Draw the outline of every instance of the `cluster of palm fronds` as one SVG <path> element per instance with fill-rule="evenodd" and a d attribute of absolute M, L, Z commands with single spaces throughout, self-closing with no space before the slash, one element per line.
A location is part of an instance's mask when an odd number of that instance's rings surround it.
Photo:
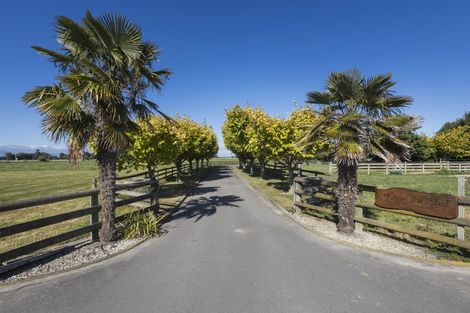
<path fill-rule="evenodd" d="M 318 92 L 311 92 L 307 94 L 307 103 L 319 105 L 320 122 L 312 128 L 307 139 L 308 142 L 314 142 L 316 137 L 326 139 L 331 143 L 328 147 L 333 160 L 338 163 L 355 164 L 373 155 L 377 156 L 388 162 L 398 162 L 408 157 L 408 146 L 399 137 L 401 133 L 416 128 L 417 118 L 403 114 L 402 109 L 413 101 L 410 97 L 395 95 L 390 89 L 395 85 L 390 74 L 378 75 L 366 79 L 357 69 L 343 73 L 333 72 L 328 76 L 326 91 Z"/>
<path fill-rule="evenodd" d="M 35 87 L 24 95 L 23 100 L 39 111 L 43 118 L 43 130 L 55 141 L 68 140 L 72 157 L 78 157 L 78 153 L 88 142 L 95 141 L 97 146 L 116 151 L 126 148 L 129 142 L 126 132 L 137 127 L 132 120 L 137 117 L 143 118 L 158 110 L 158 106 L 153 102 L 145 98 L 145 92 L 150 86 L 159 91 L 165 80 L 171 73 L 167 70 L 153 70 L 151 65 L 158 57 L 160 51 L 157 45 L 142 40 L 142 30 L 122 16 L 114 15 L 106 15 L 96 18 L 87 12 L 81 24 L 63 16 L 57 18 L 55 27 L 60 48 L 59 52 L 35 46 L 33 48 L 50 59 L 60 71 L 55 85 Z"/>

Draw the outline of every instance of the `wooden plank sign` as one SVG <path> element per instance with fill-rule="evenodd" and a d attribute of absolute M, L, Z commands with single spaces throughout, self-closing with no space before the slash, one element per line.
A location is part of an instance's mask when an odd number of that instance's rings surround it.
<path fill-rule="evenodd" d="M 375 196 L 375 205 L 385 208 L 392 209 L 411 211 L 419 214 L 446 219 L 452 219 L 458 217 L 458 198 L 455 196 L 443 194 L 419 192 L 414 190 L 403 188 L 391 188 L 389 189 L 376 189 Z"/>

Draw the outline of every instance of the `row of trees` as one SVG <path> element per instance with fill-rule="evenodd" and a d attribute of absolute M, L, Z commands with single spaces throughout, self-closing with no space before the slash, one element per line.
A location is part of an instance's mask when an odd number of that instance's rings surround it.
<path fill-rule="evenodd" d="M 69 155 L 61 152 L 59 155 L 53 155 L 49 153 L 41 151 L 38 149 L 33 153 L 21 152 L 17 153 L 7 152 L 5 154 L 4 159 L 8 161 L 21 160 L 37 160 L 41 161 L 58 160 L 69 160 Z M 88 151 L 84 151 L 82 154 L 82 158 L 85 160 L 90 160 L 95 157 Z"/>
<path fill-rule="evenodd" d="M 338 163 L 337 200 L 339 220 L 337 226 L 340 232 L 349 234 L 354 231 L 355 204 L 358 187 L 357 175 L 358 163 L 373 157 L 382 158 L 385 162 L 396 163 L 409 158 L 409 146 L 399 137 L 417 128 L 417 118 L 402 113 L 402 108 L 412 103 L 411 97 L 396 95 L 391 89 L 395 84 L 390 74 L 378 75 L 366 78 L 357 69 L 342 73 L 332 72 L 326 81 L 326 90 L 307 93 L 306 103 L 315 106 L 316 110 L 306 107 L 297 110 L 286 120 L 269 117 L 258 108 L 243 108 L 236 106 L 226 112 L 226 120 L 223 127 L 224 143 L 239 159 L 241 167 L 245 166 L 246 160 L 258 159 L 262 167 L 261 176 L 263 176 L 263 166 L 267 159 L 278 160 L 289 160 L 285 155 L 291 156 L 295 164 L 320 153 L 329 160 Z"/>
<path fill-rule="evenodd" d="M 470 125 L 457 125 L 453 127 L 446 126 L 434 136 L 430 137 L 417 133 L 417 130 L 408 131 L 400 133 L 400 139 L 404 141 L 410 148 L 410 161 L 434 161 L 442 159 L 447 160 L 470 159 Z M 446 123 L 445 125 L 450 125 L 450 123 Z"/>
<path fill-rule="evenodd" d="M 52 159 L 59 159 L 59 158 L 50 154 L 46 152 L 43 152 L 36 148 L 35 152 L 30 153 L 24 152 L 14 153 L 10 152 L 6 152 L 5 155 L 5 160 L 11 161 L 12 160 L 31 160 L 48 161 Z"/>
<path fill-rule="evenodd" d="M 324 142 L 319 142 L 306 148 L 298 144 L 298 143 L 304 135 L 305 128 L 318 122 L 318 115 L 308 106 L 296 108 L 288 117 L 283 119 L 275 116 L 270 116 L 259 107 L 255 107 L 235 105 L 234 107 L 226 111 L 226 118 L 222 128 L 222 132 L 225 146 L 237 156 L 241 168 L 253 170 L 253 162 L 258 161 L 260 165 L 260 174 L 261 178 L 265 178 L 265 167 L 268 161 L 275 161 L 283 164 L 288 171 L 289 182 L 292 187 L 294 175 L 294 169 L 306 160 L 314 157 L 316 152 Z"/>
<path fill-rule="evenodd" d="M 226 147 L 236 155 L 242 168 L 252 167 L 253 162 L 257 160 L 261 166 L 261 178 L 265 175 L 265 165 L 267 161 L 274 161 L 282 164 L 287 168 L 289 175 L 289 182 L 292 187 L 293 177 L 293 171 L 298 164 L 313 158 L 325 160 L 329 160 L 328 141 L 319 141 L 307 149 L 301 144 L 301 140 L 305 134 L 306 126 L 317 124 L 320 114 L 308 106 L 298 107 L 285 119 L 267 115 L 261 108 L 236 105 L 226 111 L 226 118 L 222 130 Z M 456 121 L 453 127 L 448 125 L 431 138 L 418 133 L 419 128 L 418 119 L 413 118 L 413 122 L 408 127 L 397 129 L 397 139 L 407 146 L 407 161 L 426 161 L 444 159 L 461 159 L 470 158 L 470 126 L 457 122 L 468 120 L 463 118 Z M 369 153 L 367 160 L 374 160 L 383 158 Z"/>
<path fill-rule="evenodd" d="M 120 154 L 118 161 L 118 169 L 140 169 L 145 167 L 151 170 L 159 165 L 173 163 L 176 167 L 179 181 L 181 177 L 181 169 L 184 162 L 189 162 L 190 173 L 193 171 L 193 163 L 198 168 L 202 165 L 204 160 L 208 161 L 217 155 L 218 149 L 217 137 L 212 128 L 204 123 L 200 124 L 191 120 L 187 117 L 181 117 L 177 116 L 170 119 L 159 116 L 155 116 L 138 122 L 139 130 L 129 134 L 132 142 L 130 148 L 124 153 Z"/>

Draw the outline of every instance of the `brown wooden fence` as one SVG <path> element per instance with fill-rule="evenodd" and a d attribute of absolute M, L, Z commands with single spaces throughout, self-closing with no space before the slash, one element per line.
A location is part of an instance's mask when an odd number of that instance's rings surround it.
<path fill-rule="evenodd" d="M 98 202 L 98 197 L 99 191 L 96 187 L 96 179 L 91 189 L 89 190 L 35 198 L 10 202 L 4 202 L 0 203 L 0 213 L 10 211 L 25 209 L 29 209 L 34 210 L 37 206 L 62 202 L 64 201 L 89 197 L 90 201 L 90 205 L 85 208 L 52 216 L 37 219 L 17 224 L 6 226 L 0 228 L 0 239 L 10 236 L 30 231 L 81 217 L 90 216 L 90 221 L 89 225 L 34 242 L 11 250 L 0 253 L 0 264 L 4 264 L 8 261 L 27 255 L 50 246 L 82 236 L 89 233 L 92 240 L 98 240 L 98 231 L 101 225 L 99 221 L 99 214 L 101 207 Z M 146 213 L 153 211 L 158 213 L 158 181 L 153 175 L 146 172 L 142 172 L 134 174 L 128 175 L 117 178 L 117 180 L 121 182 L 116 185 L 116 194 L 122 198 L 116 197 L 115 207 L 120 207 L 128 205 L 134 206 L 139 203 L 144 205 L 139 209 L 132 212 L 117 217 L 115 222 L 122 222 L 135 212 Z M 158 179 L 167 179 L 176 175 L 176 167 L 170 167 L 156 170 L 155 174 Z M 135 178 L 142 177 L 139 181 L 134 181 L 126 182 L 122 180 L 137 179 Z M 186 163 L 181 170 L 187 171 L 189 167 Z M 138 190 L 147 189 L 144 192 Z"/>
<path fill-rule="evenodd" d="M 370 174 L 374 172 L 381 172 L 387 174 L 429 174 L 444 170 L 460 173 L 470 172 L 470 162 L 443 161 L 441 162 L 427 162 L 423 163 L 413 162 L 404 162 L 399 164 L 375 163 L 359 163 L 358 167 L 358 171 Z M 328 163 L 330 173 L 337 171 L 337 165 L 333 163 Z"/>
<path fill-rule="evenodd" d="M 409 235 L 423 239 L 431 240 L 440 243 L 470 250 L 470 241 L 465 239 L 465 227 L 470 227 L 470 218 L 465 217 L 465 206 L 470 206 L 470 197 L 465 196 L 465 177 L 458 177 L 459 189 L 459 194 L 458 198 L 459 210 L 459 217 L 452 219 L 444 219 L 415 213 L 410 211 L 402 210 L 395 210 L 384 208 L 368 203 L 362 202 L 357 202 L 355 221 L 358 229 L 362 230 L 364 225 L 370 226 L 374 229 L 378 228 Z M 325 214 L 330 217 L 334 217 L 338 214 L 335 209 L 335 194 L 336 182 L 324 180 L 318 180 L 316 186 L 313 186 L 309 183 L 310 177 L 301 176 L 295 178 L 294 197 L 294 207 L 304 211 L 313 211 Z M 372 218 L 370 213 L 375 211 L 388 212 L 396 215 L 407 216 L 424 219 L 430 221 L 436 221 L 457 227 L 456 238 L 440 234 L 386 222 Z M 377 187 L 368 185 L 359 185 L 359 192 L 370 192 L 375 193 Z"/>
<path fill-rule="evenodd" d="M 397 233 L 407 234 L 415 237 L 469 250 L 470 250 L 470 241 L 465 238 L 465 228 L 470 226 L 470 218 L 466 217 L 465 211 L 465 207 L 470 206 L 470 196 L 465 196 L 465 185 L 467 180 L 470 181 L 470 177 L 460 176 L 456 178 L 458 186 L 458 217 L 453 219 L 444 219 L 415 213 L 410 211 L 390 209 L 379 207 L 373 204 L 362 202 L 360 201 L 356 203 L 356 217 L 355 215 L 356 226 L 359 231 L 364 230 L 364 225 L 367 225 L 371 230 L 382 229 Z M 308 213 L 312 211 L 323 214 L 326 217 L 335 218 L 337 214 L 335 207 L 336 200 L 335 197 L 336 182 L 329 181 L 321 177 L 327 174 L 322 172 L 302 169 L 294 170 L 296 177 L 294 180 L 294 208 L 299 209 L 304 212 Z M 386 212 L 400 216 L 406 216 L 416 218 L 420 218 L 429 221 L 436 221 L 456 228 L 456 236 L 452 237 L 428 231 L 420 230 L 410 227 L 386 222 L 371 217 L 373 211 Z M 282 165 L 278 164 L 268 164 L 266 167 L 266 173 L 272 175 L 285 177 L 286 171 Z M 377 186 L 359 184 L 359 193 L 375 193 Z M 317 186 L 311 186 L 307 181 L 312 180 L 312 176 L 320 176 L 313 180 L 320 182 Z M 254 164 L 254 169 L 259 170 L 259 164 Z"/>

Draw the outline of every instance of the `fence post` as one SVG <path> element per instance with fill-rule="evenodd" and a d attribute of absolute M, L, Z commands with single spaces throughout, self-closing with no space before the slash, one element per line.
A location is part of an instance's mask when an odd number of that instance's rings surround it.
<path fill-rule="evenodd" d="M 293 207 L 295 211 L 296 214 L 300 214 L 301 213 L 301 209 L 294 203 L 296 202 L 301 202 L 302 200 L 301 195 L 298 195 L 296 192 L 301 190 L 301 186 L 300 183 L 299 183 L 294 180 L 293 188 L 294 196 L 294 200 Z"/>
<path fill-rule="evenodd" d="M 329 173 L 330 175 L 333 171 L 333 163 L 331 162 L 329 162 Z"/>
<path fill-rule="evenodd" d="M 465 177 L 463 176 L 458 176 L 458 196 L 465 196 Z M 457 226 L 457 239 L 461 240 L 465 240 L 465 228 L 462 226 Z M 464 218 L 465 216 L 465 210 L 464 206 L 460 205 L 459 204 L 458 211 L 458 217 L 460 218 Z"/>
<path fill-rule="evenodd" d="M 149 170 L 149 176 L 150 182 L 154 183 L 150 186 L 150 195 L 151 193 L 150 200 L 150 204 L 153 208 L 152 210 L 154 213 L 155 217 L 157 217 L 159 213 L 159 183 L 158 178 L 156 178 L 154 171 L 152 167 L 150 167 Z"/>
<path fill-rule="evenodd" d="M 387 162 L 386 165 L 386 170 L 385 174 L 388 175 L 389 173 L 389 166 Z"/>
<path fill-rule="evenodd" d="M 95 213 L 90 214 L 90 224 L 95 224 L 99 222 L 99 213 L 97 212 L 93 212 Z M 99 203 L 98 198 L 98 192 L 97 194 L 91 195 L 90 198 L 90 206 L 97 206 Z M 91 233 L 91 240 L 94 241 L 98 241 L 99 239 L 99 234 L 98 230 L 93 230 Z M 97 179 L 93 177 L 91 187 L 92 189 L 96 189 L 98 187 L 97 184 Z"/>
<path fill-rule="evenodd" d="M 425 172 L 425 165 L 426 164 L 422 163 L 422 174 L 426 173 Z"/>
<path fill-rule="evenodd" d="M 363 212 L 363 208 L 361 207 L 356 207 L 356 211 L 355 216 L 358 217 L 364 217 Z M 363 232 L 363 224 L 359 222 L 355 222 L 355 229 L 360 232 Z"/>
<path fill-rule="evenodd" d="M 367 166 L 367 175 L 370 175 L 370 163 L 368 163 Z"/>
<path fill-rule="evenodd" d="M 404 167 L 404 173 L 406 176 L 407 172 L 407 163 L 405 160 Z"/>
<path fill-rule="evenodd" d="M 302 164 L 299 163 L 298 166 L 298 171 L 297 175 L 298 177 L 302 177 Z"/>

